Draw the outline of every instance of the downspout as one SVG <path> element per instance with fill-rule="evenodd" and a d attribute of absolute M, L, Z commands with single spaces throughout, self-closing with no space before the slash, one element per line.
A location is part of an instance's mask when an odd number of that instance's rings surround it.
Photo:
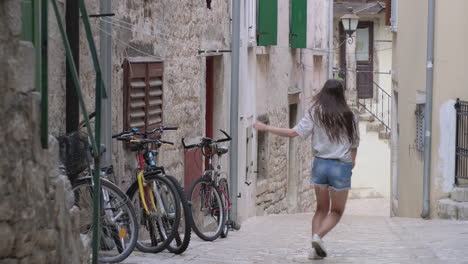
<path fill-rule="evenodd" d="M 435 23 L 435 0 L 428 0 L 428 21 L 427 44 L 427 54 L 426 77 L 426 99 L 424 119 L 425 132 L 424 143 L 424 157 L 423 192 L 423 207 L 421 215 L 422 218 L 428 218 L 430 215 L 430 188 L 431 166 L 431 150 L 432 128 L 432 109 L 433 81 L 434 47 L 434 39 L 435 31 L 434 27 Z"/>
<path fill-rule="evenodd" d="M 333 70 L 334 50 L 333 42 L 334 28 L 334 0 L 329 0 L 329 30 L 328 43 L 329 47 L 328 62 L 329 60 L 328 67 L 328 78 L 331 79 L 333 78 Z"/>
<path fill-rule="evenodd" d="M 240 68 L 239 64 L 240 50 L 240 11 L 241 13 L 240 1 L 234 0 L 236 1 L 232 1 L 233 7 L 232 32 L 232 46 L 231 69 L 231 85 L 230 108 L 230 134 L 232 138 L 230 149 L 229 184 L 231 189 L 230 198 L 232 205 L 230 212 L 229 219 L 232 223 L 235 227 L 238 216 L 237 214 L 238 210 L 238 202 L 237 198 L 238 188 L 238 115 L 239 108 L 238 106 L 239 98 L 239 74 Z"/>
<path fill-rule="evenodd" d="M 66 25 L 66 32 L 70 45 L 72 51 L 73 59 L 76 69 L 79 75 L 80 47 L 80 17 L 79 4 L 77 0 L 67 0 L 66 3 L 65 19 Z M 69 64 L 66 62 L 66 101 L 65 105 L 66 119 L 66 133 L 70 133 L 78 130 L 80 120 L 79 101 Z"/>
<path fill-rule="evenodd" d="M 103 17 L 100 23 L 102 29 L 100 33 L 100 56 L 102 71 L 102 77 L 105 85 L 107 97 L 102 99 L 101 142 L 106 147 L 106 151 L 103 154 L 101 161 L 101 168 L 108 169 L 112 164 L 112 137 L 111 139 L 112 131 L 112 96 L 111 98 L 112 90 L 112 36 L 104 32 L 112 32 L 112 26 L 108 17 Z M 112 13 L 112 0 L 100 0 L 100 14 Z M 112 171 L 108 171 L 109 174 Z"/>

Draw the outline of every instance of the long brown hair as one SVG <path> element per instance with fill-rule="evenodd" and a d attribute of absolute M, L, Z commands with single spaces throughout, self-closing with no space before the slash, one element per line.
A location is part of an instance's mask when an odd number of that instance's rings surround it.
<path fill-rule="evenodd" d="M 339 80 L 331 79 L 326 82 L 321 90 L 313 99 L 313 104 L 309 112 L 314 121 L 323 126 L 331 142 L 338 143 L 343 142 L 344 137 L 351 143 L 355 143 L 357 136 L 357 131 L 358 127 L 354 118 L 353 113 L 347 104 L 345 98 L 343 85 Z"/>

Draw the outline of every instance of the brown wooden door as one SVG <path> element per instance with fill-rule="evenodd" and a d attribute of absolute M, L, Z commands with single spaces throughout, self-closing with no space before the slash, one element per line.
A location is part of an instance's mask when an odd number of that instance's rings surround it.
<path fill-rule="evenodd" d="M 213 103 L 214 93 L 214 61 L 213 57 L 206 57 L 206 98 L 205 110 L 206 108 L 205 117 L 205 137 L 213 138 L 213 111 L 214 107 Z M 204 163 L 203 158 L 201 150 L 194 149 L 185 151 L 185 166 L 184 185 L 188 193 L 191 183 L 193 182 L 202 175 L 203 171 L 203 163 L 205 167 L 205 169 L 208 168 L 208 161 L 206 158 Z"/>
<path fill-rule="evenodd" d="M 365 21 L 359 23 L 358 28 L 356 32 L 356 50 L 357 72 L 357 90 L 359 99 L 364 99 L 373 98 L 373 45 L 374 41 L 373 26 L 373 22 Z"/>

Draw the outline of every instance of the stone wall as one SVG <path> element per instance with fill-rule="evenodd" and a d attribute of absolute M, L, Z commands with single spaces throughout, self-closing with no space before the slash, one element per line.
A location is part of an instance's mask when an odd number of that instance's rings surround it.
<path fill-rule="evenodd" d="M 256 183 L 256 209 L 257 215 L 261 215 L 277 213 L 286 213 L 307 212 L 312 210 L 314 201 L 313 190 L 309 182 L 312 157 L 309 141 L 298 138 L 290 139 L 277 136 L 270 133 L 265 135 L 260 132 L 258 144 L 258 164 L 260 165 Z M 266 117 L 271 125 L 281 127 L 292 127 L 301 119 L 308 109 L 310 100 L 305 94 L 314 94 L 311 84 L 304 82 L 304 75 L 314 66 L 304 67 L 299 50 L 272 47 L 268 49 L 268 54 L 257 56 L 257 79 L 257 99 L 264 101 L 257 109 L 259 117 Z M 297 87 L 302 90 L 296 113 L 289 113 L 292 109 L 288 99 L 288 90 L 293 87 Z M 305 89 L 312 90 L 305 93 Z"/>
<path fill-rule="evenodd" d="M 112 1 L 112 12 L 116 14 L 112 19 L 112 32 L 104 32 L 112 34 L 112 132 L 117 133 L 123 130 L 123 72 L 122 63 L 126 57 L 147 56 L 154 56 L 164 60 L 163 97 L 163 124 L 169 126 L 180 126 L 178 132 L 168 132 L 163 135 L 164 139 L 178 143 L 173 147 L 163 147 L 159 158 L 160 164 L 165 166 L 167 172 L 182 180 L 184 175 L 183 152 L 179 143 L 181 137 L 203 136 L 205 124 L 204 118 L 205 112 L 205 80 L 206 58 L 198 55 L 198 50 L 229 49 L 230 41 L 229 10 L 228 1 L 213 1 L 211 10 L 206 7 L 206 2 L 187 0 L 180 1 L 166 0 L 149 1 L 141 0 Z M 80 75 L 88 111 L 94 111 L 95 74 L 82 24 L 80 30 Z M 125 150 L 120 142 L 113 142 L 112 148 L 116 182 L 124 188 L 128 186 L 137 165 L 134 153 Z M 65 86 L 64 81 L 65 77 L 64 67 L 64 55 L 54 58 L 62 80 L 55 84 L 52 92 L 54 103 L 51 113 L 52 119 L 61 117 L 60 121 L 55 123 L 54 134 L 59 134 L 65 132 Z M 94 19 L 91 24 L 97 47 L 99 47 L 100 19 Z M 89 14 L 98 13 L 99 2 L 94 0 L 86 0 Z M 62 43 L 57 43 L 57 51 L 61 54 Z"/>
<path fill-rule="evenodd" d="M 307 112 L 310 106 L 311 99 L 321 88 L 327 77 L 328 19 L 328 0 L 312 0 L 308 2 L 307 43 L 307 49 L 289 49 L 289 1 L 279 1 L 278 34 L 278 46 L 264 48 L 259 54 L 254 54 L 257 63 L 256 78 L 257 115 L 268 117 L 270 125 L 281 127 L 293 127 Z M 276 136 L 271 133 L 265 136 L 260 134 L 258 151 L 259 165 L 263 165 L 259 170 L 256 183 L 256 211 L 257 215 L 276 213 L 291 213 L 308 212 L 313 210 L 314 199 L 313 188 L 309 181 L 313 159 L 309 139 L 304 140 L 299 138 L 289 139 Z M 299 100 L 295 102 L 289 101 L 290 91 L 300 91 Z"/>
<path fill-rule="evenodd" d="M 0 32 L 0 97 L 0 106 L 2 129 L 0 129 L 0 149 L 3 156 L 0 160 L 0 234 L 2 238 L 0 244 L 0 263 L 86 263 L 88 255 L 84 249 L 79 235 L 77 213 L 73 206 L 73 196 L 70 190 L 70 184 L 67 177 L 61 174 L 58 168 L 58 144 L 54 137 L 49 137 L 49 150 L 41 148 L 39 133 L 40 112 L 39 105 L 40 95 L 32 91 L 34 86 L 34 48 L 31 42 L 20 42 L 21 26 L 21 10 L 20 1 L 9 0 L 0 2 L 0 21 L 2 25 Z"/>

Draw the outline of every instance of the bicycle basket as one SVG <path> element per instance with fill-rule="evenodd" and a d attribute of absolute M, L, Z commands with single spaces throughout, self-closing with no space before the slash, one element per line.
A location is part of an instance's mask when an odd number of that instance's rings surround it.
<path fill-rule="evenodd" d="M 65 165 L 68 176 L 79 174 L 88 168 L 92 161 L 91 157 L 90 148 L 87 135 L 84 133 L 77 132 L 73 132 L 66 135 L 58 137 L 59 144 L 60 148 L 60 161 Z"/>

